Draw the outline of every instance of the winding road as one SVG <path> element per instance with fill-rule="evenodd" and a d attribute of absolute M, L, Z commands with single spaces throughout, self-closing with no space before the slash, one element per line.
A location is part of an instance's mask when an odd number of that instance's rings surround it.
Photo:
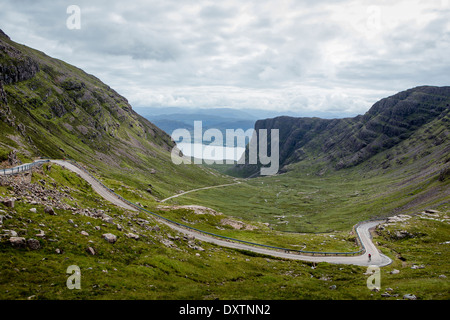
<path fill-rule="evenodd" d="M 210 235 L 193 230 L 188 229 L 167 221 L 153 217 L 175 230 L 183 234 L 193 236 L 198 240 L 234 249 L 246 250 L 257 253 L 280 258 L 314 262 L 326 262 L 336 264 L 347 264 L 363 266 L 378 266 L 380 267 L 388 265 L 393 262 L 390 258 L 380 253 L 372 241 L 370 230 L 384 221 L 375 221 L 363 222 L 357 226 L 356 231 L 359 235 L 362 243 L 366 250 L 364 254 L 360 255 L 350 256 L 337 255 L 333 256 L 313 255 L 305 255 L 288 251 L 276 250 L 218 238 Z M 88 182 L 97 193 L 105 199 L 118 206 L 128 210 L 137 211 L 137 209 L 129 204 L 113 193 L 92 176 L 88 173 L 70 162 L 62 160 L 50 160 L 50 161 L 78 174 L 82 178 Z M 218 187 L 223 187 L 236 184 L 236 183 L 231 184 L 201 188 L 181 193 L 163 200 L 164 201 L 190 192 Z M 368 260 L 368 253 L 372 256 L 371 261 Z"/>

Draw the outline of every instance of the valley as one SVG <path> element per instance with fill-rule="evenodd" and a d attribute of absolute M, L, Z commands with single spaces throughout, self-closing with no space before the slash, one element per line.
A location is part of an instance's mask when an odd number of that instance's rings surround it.
<path fill-rule="evenodd" d="M 0 285 L 3 298 L 54 299 L 92 299 L 149 298 L 210 299 L 216 297 L 224 299 L 252 299 L 256 298 L 297 299 L 386 299 L 400 297 L 412 292 L 421 299 L 447 299 L 446 263 L 449 252 L 446 237 L 448 230 L 448 207 L 442 205 L 440 213 L 412 215 L 397 219 L 390 219 L 383 223 L 374 235 L 378 248 L 394 261 L 382 269 L 382 287 L 391 289 L 388 297 L 382 292 L 375 294 L 366 288 L 363 267 L 282 259 L 244 250 L 230 249 L 175 231 L 148 215 L 124 209 L 101 200 L 88 184 L 80 183 L 80 178 L 54 164 L 44 164 L 42 169 L 35 169 L 29 178 L 16 176 L 13 180 L 30 179 L 32 184 L 48 190 L 61 190 L 66 198 L 59 207 L 54 207 L 55 214 L 46 214 L 45 206 L 31 194 L 27 196 L 16 193 L 21 189 L 7 187 L 3 181 L 0 193 L 4 198 L 13 197 L 17 199 L 13 208 L 5 208 L 2 231 L 15 230 L 24 238 L 36 238 L 37 229 L 43 237 L 39 238 L 40 249 L 8 245 L 8 237 L 2 240 L 2 261 L 8 261 L 1 274 L 6 276 Z M 340 235 L 304 233 L 304 243 L 322 248 L 339 248 Z M 82 291 L 73 291 L 65 288 L 65 267 L 72 264 L 80 265 L 82 276 Z M 170 211 L 182 220 L 190 210 L 185 208 Z M 101 236 L 107 233 L 117 235 L 117 242 L 110 244 Z M 267 228 L 265 238 L 276 239 L 279 234 Z M 234 230 L 236 236 L 243 237 L 252 231 Z M 207 214 L 191 214 L 190 218 L 207 219 Z M 143 206 L 150 202 L 143 197 L 137 197 Z M 137 194 L 138 190 L 130 187 L 128 194 Z M 214 221 L 203 221 L 202 228 L 207 224 L 214 225 Z M 192 220 L 194 227 L 199 227 L 199 221 Z M 12 282 L 5 280 L 12 277 L 18 281 Z M 421 287 L 416 286 L 417 281 L 423 283 Z M 168 211 L 159 211 L 163 215 Z"/>
<path fill-rule="evenodd" d="M 226 299 L 362 299 L 379 300 L 415 297 L 421 299 L 449 299 L 448 264 L 450 253 L 448 245 L 450 201 L 450 131 L 449 87 L 422 86 L 404 91 L 375 103 L 366 114 L 352 118 L 331 119 L 282 117 L 255 121 L 255 129 L 280 129 L 280 172 L 271 176 L 258 176 L 261 164 L 218 165 L 173 163 L 171 153 L 175 143 L 168 134 L 134 110 L 127 100 L 97 78 L 71 65 L 13 41 L 0 31 L 0 298 L 4 300 L 115 299 L 170 299 L 203 300 Z M 367 262 L 358 238 L 359 227 L 376 263 L 381 266 L 382 288 L 373 292 L 367 288 Z M 67 288 L 67 267 L 77 265 L 82 273 L 81 290 Z M 269 251 L 246 246 L 245 242 L 307 253 L 304 257 L 293 259 L 292 252 Z M 12 176 L 10 169 L 36 160 L 43 163 Z M 228 243 L 227 237 L 241 241 L 240 245 Z M 368 220 L 377 220 L 370 224 L 356 224 Z M 165 218 L 175 222 L 167 226 Z"/>

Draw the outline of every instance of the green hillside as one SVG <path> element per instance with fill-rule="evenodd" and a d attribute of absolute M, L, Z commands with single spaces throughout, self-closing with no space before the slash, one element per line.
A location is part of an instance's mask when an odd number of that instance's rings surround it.
<path fill-rule="evenodd" d="M 11 40 L 0 29 L 0 169 L 42 158 L 72 158 L 122 197 L 160 215 L 201 230 L 239 239 L 287 248 L 320 251 L 349 252 L 359 249 L 353 226 L 364 219 L 396 216 L 373 231 L 374 241 L 379 249 L 393 260 L 393 264 L 382 268 L 381 292 L 367 289 L 366 267 L 284 260 L 245 251 L 216 246 L 176 232 L 144 211 L 134 212 L 115 206 L 104 199 L 77 175 L 53 163 L 47 163 L 28 172 L 13 176 L 0 176 L 0 300 L 43 300 L 160 299 L 215 300 L 265 299 L 306 300 L 347 299 L 388 300 L 407 299 L 412 293 L 418 300 L 449 299 L 448 264 L 450 253 L 448 246 L 450 198 L 448 88 L 419 87 L 378 102 L 366 115 L 350 119 L 290 118 L 286 117 L 257 121 L 256 128 L 280 128 L 281 174 L 251 179 L 232 178 L 212 169 L 218 166 L 173 165 L 170 152 L 174 144 L 168 135 L 133 111 L 127 100 L 96 78 L 75 67 Z M 67 268 L 75 265 L 81 269 L 81 289 L 69 289 Z M 160 202 L 183 191 L 221 184 L 233 184 L 224 188 L 204 189 Z M 233 174 L 253 175 L 260 166 L 234 167 Z M 200 212 L 181 205 L 205 205 Z"/>
<path fill-rule="evenodd" d="M 37 157 L 74 159 L 86 165 L 103 177 L 125 182 L 145 190 L 151 186 L 154 199 L 164 198 L 179 191 L 229 181 L 226 177 L 210 174 L 210 170 L 196 166 L 172 164 L 170 153 L 175 144 L 166 133 L 135 112 L 125 98 L 93 76 L 86 73 L 80 69 L 48 56 L 43 53 L 16 43 L 1 32 L 0 43 L 0 161 L 7 161 L 9 152 L 14 151 L 23 163 Z"/>

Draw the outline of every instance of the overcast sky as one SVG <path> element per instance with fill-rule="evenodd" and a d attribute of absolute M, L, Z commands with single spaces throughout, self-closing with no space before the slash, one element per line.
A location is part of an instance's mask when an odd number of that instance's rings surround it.
<path fill-rule="evenodd" d="M 338 113 L 363 114 L 379 99 L 419 85 L 450 85 L 450 5 L 448 0 L 389 0 L 384 1 L 316 0 L 236 0 L 216 1 L 188 0 L 112 1 L 102 0 L 76 1 L 49 1 L 1 0 L 0 5 L 0 28 L 15 41 L 32 47 L 77 66 L 99 78 L 127 98 L 132 106 L 232 107 L 242 109 L 259 108 L 297 111 L 333 111 Z M 66 10 L 72 3 L 80 8 L 80 29 L 71 29 L 74 25 L 73 12 Z"/>

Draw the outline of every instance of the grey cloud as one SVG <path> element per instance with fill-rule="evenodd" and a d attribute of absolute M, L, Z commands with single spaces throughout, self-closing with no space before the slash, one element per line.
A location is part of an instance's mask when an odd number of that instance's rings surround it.
<path fill-rule="evenodd" d="M 201 8 L 199 15 L 201 18 L 219 20 L 224 20 L 233 18 L 237 13 L 239 8 L 235 7 L 225 7 L 226 3 L 227 2 L 218 2 L 222 5 L 218 5 L 217 3 L 213 5 L 209 4 Z"/>
<path fill-rule="evenodd" d="M 76 65 L 97 76 L 127 97 L 129 101 L 142 105 L 173 104 L 187 104 L 213 107 L 217 106 L 291 108 L 319 108 L 366 109 L 385 93 L 422 84 L 448 85 L 450 38 L 448 16 L 449 8 L 434 7 L 425 2 L 423 12 L 434 14 L 434 18 L 424 24 L 417 23 L 412 12 L 407 22 L 382 30 L 372 38 L 351 24 L 357 20 L 364 26 L 364 16 L 346 16 L 356 8 L 365 15 L 369 5 L 389 5 L 384 1 L 315 1 L 309 0 L 287 1 L 244 1 L 230 0 L 225 2 L 197 1 L 138 0 L 125 2 L 100 0 L 95 2 L 84 0 L 77 1 L 82 13 L 82 27 L 79 31 L 66 29 L 67 3 L 50 1 L 19 1 L 7 0 L 1 4 L 0 27 L 16 41 L 21 42 Z M 338 88 L 349 93 L 340 95 L 335 92 Z"/>

